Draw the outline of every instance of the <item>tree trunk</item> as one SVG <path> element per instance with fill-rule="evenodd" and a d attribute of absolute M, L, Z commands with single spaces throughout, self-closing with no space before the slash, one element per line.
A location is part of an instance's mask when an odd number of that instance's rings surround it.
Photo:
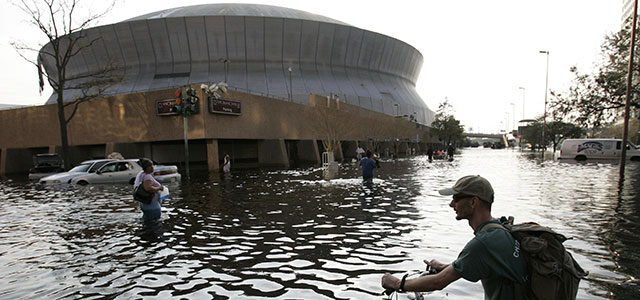
<path fill-rule="evenodd" d="M 67 131 L 67 123 L 65 115 L 64 105 L 62 96 L 64 95 L 61 89 L 57 94 L 57 100 L 58 116 L 60 131 L 61 143 L 62 151 L 61 155 L 63 159 L 64 163 L 64 168 L 68 171 L 71 166 L 69 149 Z"/>

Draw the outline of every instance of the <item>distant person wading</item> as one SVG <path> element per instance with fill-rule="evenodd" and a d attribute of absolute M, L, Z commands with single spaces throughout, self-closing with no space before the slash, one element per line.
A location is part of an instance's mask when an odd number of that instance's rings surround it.
<path fill-rule="evenodd" d="M 362 158 L 360 161 L 360 165 L 362 168 L 362 172 L 363 182 L 367 182 L 371 183 L 373 181 L 374 173 L 374 169 L 378 167 L 376 162 L 372 157 L 372 153 L 370 150 L 366 150 L 366 157 Z"/>

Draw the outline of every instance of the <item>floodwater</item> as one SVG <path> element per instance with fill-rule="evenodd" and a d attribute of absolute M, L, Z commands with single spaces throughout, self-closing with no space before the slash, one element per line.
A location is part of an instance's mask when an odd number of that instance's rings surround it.
<path fill-rule="evenodd" d="M 381 299 L 380 277 L 385 271 L 399 275 L 424 269 L 423 258 L 451 262 L 473 234 L 466 221 L 456 221 L 448 197 L 438 196 L 437 189 L 453 185 L 457 178 L 471 174 L 481 174 L 492 182 L 496 195 L 493 216 L 513 215 L 517 222 L 536 221 L 574 238 L 564 243 L 576 259 L 590 274 L 580 285 L 578 299 L 636 299 L 640 293 L 640 163 L 629 163 L 626 180 L 621 186 L 618 180 L 618 165 L 609 163 L 570 163 L 541 160 L 513 150 L 470 149 L 462 151 L 453 162 L 436 161 L 430 164 L 424 156 L 383 162 L 372 187 L 362 186 L 355 165 L 343 165 L 341 179 L 323 181 L 320 169 L 234 171 L 231 177 L 204 177 L 170 185 L 171 198 L 165 202 L 161 222 L 147 225 L 140 221 L 140 212 L 130 193 L 131 186 L 44 187 L 16 179 L 3 179 L 0 185 L 0 299 Z M 481 299 L 482 285 L 461 279 L 443 290 L 425 294 L 425 299 Z"/>

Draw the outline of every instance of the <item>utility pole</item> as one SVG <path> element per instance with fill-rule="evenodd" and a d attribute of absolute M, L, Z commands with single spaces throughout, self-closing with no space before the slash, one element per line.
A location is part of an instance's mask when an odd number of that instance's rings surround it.
<path fill-rule="evenodd" d="M 190 179 L 189 158 L 188 137 L 188 121 L 187 114 L 183 112 L 183 117 L 184 137 L 184 154 L 185 164 L 186 176 L 188 180 Z"/>
<path fill-rule="evenodd" d="M 181 114 L 183 118 L 184 138 L 184 153 L 186 178 L 190 179 L 189 159 L 188 136 L 188 116 L 195 113 L 199 111 L 199 99 L 196 95 L 195 90 L 189 86 L 183 86 L 176 91 L 176 105 L 170 110 L 175 113 Z"/>
<path fill-rule="evenodd" d="M 523 110 L 522 116 L 522 120 L 526 119 L 525 118 L 525 88 L 523 87 L 518 87 L 523 91 L 522 104 L 523 102 L 522 107 L 522 112 Z"/>
<path fill-rule="evenodd" d="M 626 86 L 626 95 L 625 104 L 624 123 L 623 132 L 622 149 L 620 161 L 619 177 L 621 184 L 624 177 L 625 170 L 626 164 L 626 149 L 628 137 L 628 128 L 629 116 L 630 104 L 631 92 L 633 64 L 635 45 L 636 26 L 637 20 L 637 9 L 638 1 L 634 0 L 634 5 L 632 26 L 631 35 L 631 43 L 628 67 L 628 70 Z"/>
<path fill-rule="evenodd" d="M 289 100 L 291 103 L 292 99 L 292 67 L 288 67 L 289 77 Z"/>
<path fill-rule="evenodd" d="M 542 139 L 542 149 L 543 147 L 542 155 L 543 160 L 544 158 L 544 154 L 546 150 L 546 142 L 545 138 L 546 126 L 547 106 L 548 84 L 549 62 L 549 51 L 539 51 L 540 53 L 545 54 L 546 54 L 546 71 L 545 90 L 544 109 L 543 118 Z"/>

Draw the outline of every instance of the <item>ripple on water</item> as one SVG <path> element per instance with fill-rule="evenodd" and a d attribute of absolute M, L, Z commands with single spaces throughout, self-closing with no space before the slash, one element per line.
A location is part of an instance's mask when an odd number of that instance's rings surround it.
<path fill-rule="evenodd" d="M 491 181 L 496 192 L 494 215 L 514 215 L 517 221 L 537 221 L 573 238 L 565 243 L 583 267 L 591 272 L 589 278 L 581 282 L 579 299 L 633 299 L 638 293 L 640 233 L 640 176 L 632 175 L 618 188 L 616 165 L 604 163 L 568 163 L 536 160 L 515 151 L 475 149 L 462 151 L 453 163 L 438 161 L 430 163 L 423 157 L 382 162 L 372 186 L 363 186 L 357 166 L 345 165 L 338 179 L 323 180 L 319 168 L 267 172 L 238 170 L 229 178 L 197 178 L 170 186 L 173 195 L 165 204 L 162 221 L 154 225 L 140 223 L 138 206 L 130 199 L 130 186 L 46 187 L 19 181 L 0 180 L 0 280 L 8 284 L 0 286 L 0 297 L 10 299 L 116 298 L 255 299 L 380 299 L 380 276 L 385 272 L 399 274 L 424 268 L 423 259 L 453 260 L 473 234 L 465 221 L 457 221 L 449 204 L 450 198 L 438 195 L 437 190 L 451 185 L 461 176 L 480 173 Z M 428 299 L 477 299 L 482 293 L 481 285 L 460 280 L 441 291 L 429 293 Z M 640 173 L 638 164 L 631 164 L 627 170 L 632 174 Z"/>

